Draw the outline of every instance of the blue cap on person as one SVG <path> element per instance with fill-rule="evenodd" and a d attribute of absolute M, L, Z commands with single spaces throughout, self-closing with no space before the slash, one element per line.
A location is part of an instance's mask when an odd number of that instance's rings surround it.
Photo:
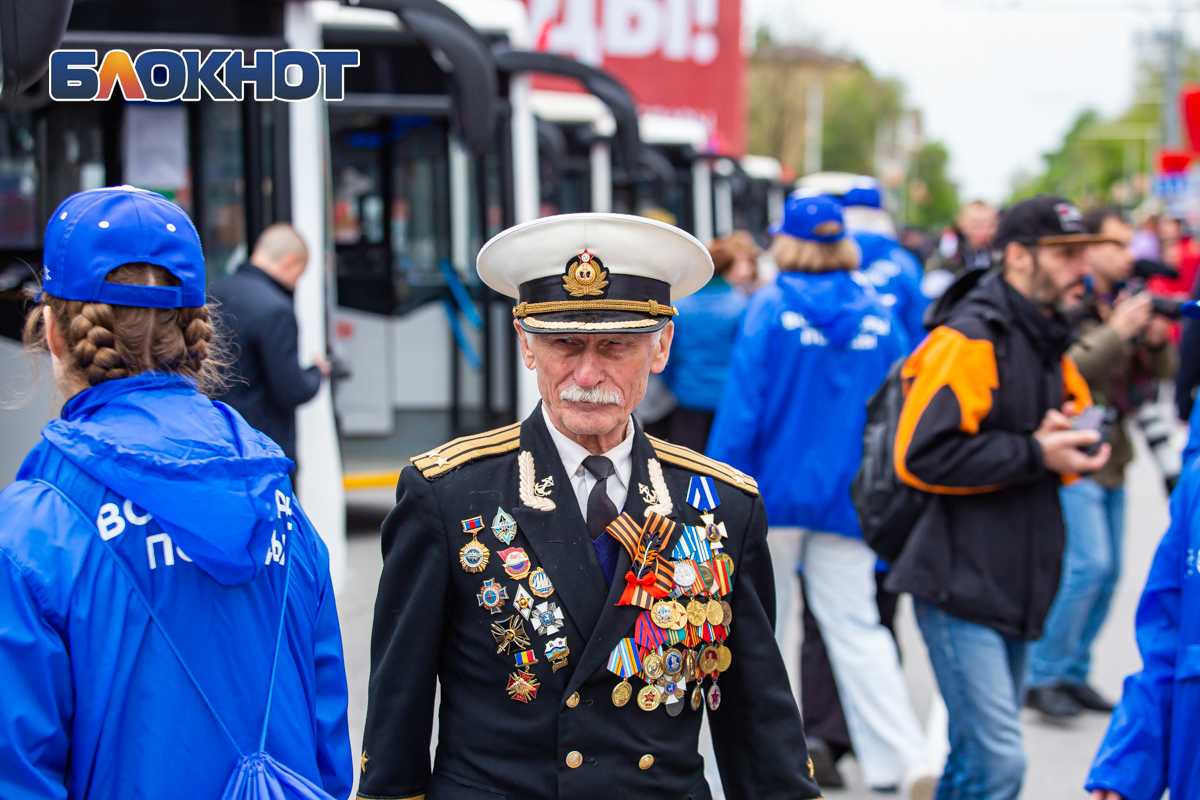
<path fill-rule="evenodd" d="M 849 189 L 842 193 L 838 198 L 845 207 L 858 207 L 879 208 L 883 207 L 881 186 L 878 180 L 869 176 L 857 176 L 853 180 Z"/>
<path fill-rule="evenodd" d="M 42 291 L 61 299 L 150 308 L 182 308 L 203 306 L 206 301 L 205 265 L 202 247 L 194 224 L 180 207 L 158 194 L 127 185 L 89 190 L 71 195 L 56 208 L 47 225 L 44 241 Z M 179 287 L 131 285 L 104 281 L 107 275 L 118 266 L 143 262 L 163 267 L 179 280 Z"/>
<path fill-rule="evenodd" d="M 823 195 L 815 195 L 801 190 L 791 194 L 785 203 L 783 218 L 770 226 L 768 233 L 772 235 L 783 233 L 798 239 L 827 244 L 834 243 L 844 238 L 845 234 L 842 204 L 830 197 Z"/>

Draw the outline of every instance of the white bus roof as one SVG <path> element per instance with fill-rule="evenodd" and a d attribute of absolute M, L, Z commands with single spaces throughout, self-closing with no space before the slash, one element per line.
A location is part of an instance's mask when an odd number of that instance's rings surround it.
<path fill-rule="evenodd" d="M 698 151 L 703 152 L 706 148 L 708 137 L 708 130 L 704 123 L 698 120 L 655 114 L 644 114 L 639 117 L 639 130 L 642 141 L 650 145 L 690 145 Z"/>
<path fill-rule="evenodd" d="M 740 160 L 741 167 L 751 178 L 771 180 L 779 180 L 782 173 L 782 165 L 777 159 L 768 156 L 754 155 L 745 155 Z"/>
<path fill-rule="evenodd" d="M 549 122 L 556 123 L 591 124 L 599 135 L 608 136 L 615 132 L 615 122 L 608 107 L 597 97 L 589 93 L 579 93 L 538 89 L 532 92 L 530 104 L 536 117 Z"/>

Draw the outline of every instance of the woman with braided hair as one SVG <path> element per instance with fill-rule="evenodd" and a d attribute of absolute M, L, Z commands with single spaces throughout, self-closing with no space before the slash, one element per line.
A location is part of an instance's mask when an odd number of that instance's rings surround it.
<path fill-rule="evenodd" d="M 347 688 L 327 551 L 297 502 L 287 476 L 293 464 L 272 441 L 207 394 L 220 389 L 223 354 L 206 305 L 203 251 L 194 227 L 184 212 L 157 194 L 125 186 L 73 194 L 56 209 L 46 229 L 42 293 L 26 322 L 26 347 L 49 353 L 64 406 L 0 500 L 0 798 L 214 798 L 231 795 L 235 782 L 266 773 L 303 799 L 347 798 L 354 778 L 346 718 Z"/>

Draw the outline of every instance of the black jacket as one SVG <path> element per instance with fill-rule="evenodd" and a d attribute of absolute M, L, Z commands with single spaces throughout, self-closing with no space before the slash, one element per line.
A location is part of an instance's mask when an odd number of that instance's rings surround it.
<path fill-rule="evenodd" d="M 383 568 L 375 610 L 360 798 L 409 798 L 423 795 L 429 800 L 611 800 L 615 798 L 710 800 L 697 742 L 703 713 L 690 709 L 691 681 L 679 716 L 639 709 L 636 698 L 617 708 L 611 698 L 619 679 L 606 668 L 611 652 L 622 638 L 631 637 L 642 608 L 618 604 L 631 560 L 622 549 L 611 589 L 607 587 L 573 491 L 539 408 L 524 423 L 452 442 L 418 458 L 400 474 L 396 506 L 383 524 Z M 651 439 L 636 426 L 630 491 L 624 510 L 641 524 L 647 504 L 638 486 L 651 487 L 650 461 L 660 464 L 678 525 L 665 551 L 670 552 L 686 525 L 701 525 L 699 512 L 684 501 L 692 475 L 713 475 L 721 503 L 714 513 L 728 527 L 724 550 L 735 564 L 729 601 L 733 615 L 726 644 L 732 652 L 731 667 L 718 678 L 723 700 L 709 719 L 725 792 L 731 800 L 800 800 L 821 794 L 810 776 L 801 721 L 773 633 L 775 598 L 764 508 L 753 479 L 684 448 Z M 498 549 L 523 547 L 533 567 L 544 568 L 556 589 L 550 597 L 564 612 L 564 628 L 550 637 L 566 637 L 569 654 L 567 666 L 554 672 L 543 652 L 548 639 L 524 624 L 538 662 L 529 668 L 541 685 L 528 704 L 511 699 L 505 689 L 515 670 L 514 654 L 499 654 L 490 626 L 511 619 L 519 582 L 507 576 Z M 534 467 L 530 482 L 553 479 L 548 495 L 556 507 L 539 511 L 520 499 L 518 456 L 531 453 Z M 462 523 L 478 516 L 485 522 L 477 537 L 492 554 L 483 572 L 469 573 L 460 565 L 459 550 L 471 540 Z M 493 616 L 478 599 L 485 579 L 504 585 L 509 601 Z M 501 507 L 517 522 L 517 535 L 508 546 L 498 542 L 489 525 Z M 437 682 L 441 681 L 438 750 L 431 772 L 428 755 Z M 636 677 L 630 679 L 635 695 L 646 683 Z"/>
<path fill-rule="evenodd" d="M 926 324 L 934 330 L 906 362 L 902 372 L 907 392 L 894 446 L 897 475 L 908 484 L 935 494 L 888 577 L 888 590 L 910 593 L 957 617 L 989 626 L 1007 637 L 1036 640 L 1059 584 L 1064 546 L 1064 526 L 1059 500 L 1060 476 L 1045 469 L 1040 448 L 1033 436 L 1048 408 L 1059 408 L 1070 398 L 1081 406 L 1091 403 L 1087 387 L 1065 352 L 1071 340 L 1070 326 L 1062 317 L 1047 318 L 994 271 L 965 273 L 929 311 Z"/>
<path fill-rule="evenodd" d="M 315 396 L 320 387 L 322 375 L 317 367 L 301 368 L 298 361 L 298 327 L 293 306 L 292 293 L 254 265 L 246 261 L 234 274 L 213 280 L 209 288 L 210 297 L 220 303 L 218 312 L 231 336 L 236 361 L 228 390 L 220 399 L 238 411 L 250 425 L 271 437 L 291 460 L 296 461 L 296 434 L 295 409 Z"/>

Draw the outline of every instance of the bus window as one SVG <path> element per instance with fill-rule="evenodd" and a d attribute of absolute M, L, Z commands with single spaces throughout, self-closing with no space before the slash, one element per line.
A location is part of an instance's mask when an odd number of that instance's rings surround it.
<path fill-rule="evenodd" d="M 0 118 L 0 249 L 34 249 L 40 244 L 41 234 L 37 200 L 38 196 L 38 140 L 31 113 L 8 113 Z"/>
<path fill-rule="evenodd" d="M 206 98 L 200 109 L 202 130 L 199 191 L 200 201 L 204 207 L 200 232 L 210 276 L 214 277 L 231 272 L 247 257 L 246 242 L 245 183 L 243 175 L 242 112 L 240 103 L 217 102 Z"/>

